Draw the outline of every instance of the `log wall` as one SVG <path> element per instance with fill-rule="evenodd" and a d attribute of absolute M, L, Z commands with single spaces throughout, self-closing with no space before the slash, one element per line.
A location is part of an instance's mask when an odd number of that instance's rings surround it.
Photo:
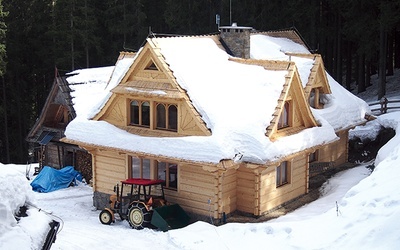
<path fill-rule="evenodd" d="M 296 157 L 289 161 L 289 183 L 276 188 L 276 166 L 260 166 L 248 164 L 242 164 L 238 169 L 232 168 L 226 170 L 209 168 L 199 165 L 184 163 L 182 162 L 178 164 L 178 190 L 165 188 L 165 198 L 171 203 L 177 203 L 188 213 L 206 217 L 210 217 L 217 219 L 221 218 L 223 213 L 229 214 L 237 210 L 246 213 L 256 215 L 261 215 L 282 204 L 304 194 L 308 191 L 308 155 L 304 154 Z M 94 191 L 99 193 L 108 194 L 112 194 L 114 185 L 118 183 L 122 180 L 128 178 L 128 158 L 126 154 L 110 151 L 95 150 L 92 154 L 94 166 L 93 174 L 94 178 Z"/>
<path fill-rule="evenodd" d="M 93 161 L 93 190 L 99 192 L 109 194 L 113 194 L 113 187 L 121 181 L 127 179 L 127 159 L 125 154 L 119 154 L 118 152 L 110 151 L 106 151 L 96 150 L 92 153 Z"/>
<path fill-rule="evenodd" d="M 178 203 L 186 212 L 204 216 L 211 216 L 214 218 L 218 218 L 218 196 L 219 192 L 218 185 L 219 178 L 218 177 L 218 171 L 212 173 L 204 170 L 201 166 L 186 164 L 179 164 L 178 169 L 178 190 L 165 189 L 165 195 L 167 200 L 172 203 Z"/>
<path fill-rule="evenodd" d="M 233 212 L 236 211 L 237 207 L 237 178 L 236 173 L 237 173 L 236 169 L 229 169 L 219 174 L 219 184 L 220 182 L 218 196 L 219 200 L 218 207 L 218 214 L 220 215 L 223 213 L 228 214 Z"/>
<path fill-rule="evenodd" d="M 59 162 L 62 160 L 62 156 L 63 152 L 61 147 L 59 151 L 57 145 L 52 143 L 50 143 L 45 146 L 45 159 L 44 166 L 48 166 L 52 167 L 56 169 L 60 169 L 62 164 L 62 162 Z"/>
<path fill-rule="evenodd" d="M 258 182 L 259 180 L 253 169 L 247 168 L 242 166 L 237 169 L 237 210 L 243 212 L 257 215 L 258 197 Z"/>
<path fill-rule="evenodd" d="M 259 196 L 259 207 L 256 215 L 260 215 L 266 213 L 272 209 L 277 207 L 284 203 L 302 195 L 308 192 L 308 177 L 307 179 L 308 171 L 308 165 L 307 161 L 308 159 L 307 155 L 301 155 L 296 157 L 289 161 L 290 165 L 289 170 L 289 183 L 278 187 L 276 187 L 276 166 L 269 166 L 265 171 L 260 172 L 259 181 L 260 185 Z"/>
<path fill-rule="evenodd" d="M 347 162 L 348 158 L 348 130 L 342 130 L 344 131 L 339 131 L 337 134 L 340 138 L 341 139 L 328 145 L 320 149 L 319 150 L 318 161 L 321 162 L 334 162 L 334 166 L 337 166 Z"/>

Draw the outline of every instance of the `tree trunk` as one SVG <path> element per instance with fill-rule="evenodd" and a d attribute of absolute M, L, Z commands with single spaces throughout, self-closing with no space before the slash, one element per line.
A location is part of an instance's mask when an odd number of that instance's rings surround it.
<path fill-rule="evenodd" d="M 371 85 L 371 61 L 369 60 L 366 61 L 365 72 L 365 83 L 366 87 L 372 86 Z"/>
<path fill-rule="evenodd" d="M 386 47 L 387 35 L 385 31 L 385 28 L 382 22 L 381 22 L 380 26 L 379 43 L 379 81 L 378 96 L 378 100 L 385 96 L 386 92 L 386 51 L 387 53 Z"/>
<path fill-rule="evenodd" d="M 70 47 L 71 45 L 71 70 L 73 71 L 75 69 L 74 64 L 74 59 L 75 61 L 74 54 L 74 24 L 73 17 L 74 7 L 74 3 L 72 3 L 72 8 L 70 14 L 70 20 L 71 42 Z"/>
<path fill-rule="evenodd" d="M 393 63 L 394 57 L 393 59 L 394 47 L 394 31 L 387 34 L 387 44 L 388 48 L 387 49 L 387 63 L 386 61 L 387 69 L 387 76 L 391 76 L 394 75 L 394 67 Z"/>
<path fill-rule="evenodd" d="M 365 56 L 363 53 L 362 55 L 358 55 L 358 72 L 357 77 L 358 89 L 358 93 L 364 92 L 366 90 L 365 81 Z"/>
<path fill-rule="evenodd" d="M 337 34 L 336 43 L 337 43 L 336 48 L 336 73 L 336 80 L 341 84 L 343 83 L 342 74 L 342 46 L 341 27 L 341 22 L 342 22 L 341 18 L 340 13 L 337 13 L 337 26 L 336 30 Z"/>
<path fill-rule="evenodd" d="M 394 57 L 394 67 L 396 68 L 400 68 L 400 27 L 396 29 L 395 30 L 395 35 L 394 40 L 395 40 Z"/>
<path fill-rule="evenodd" d="M 4 134 L 5 158 L 5 162 L 3 163 L 10 163 L 10 154 L 9 147 L 8 128 L 8 121 L 7 110 L 6 87 L 5 83 L 4 76 L 2 77 L 3 93 L 3 100 L 4 118 Z"/>
<path fill-rule="evenodd" d="M 347 42 L 347 47 L 346 64 L 346 89 L 350 91 L 351 90 L 352 70 L 352 44 L 351 42 Z"/>
<path fill-rule="evenodd" d="M 87 0 L 84 1 L 85 7 L 85 34 L 86 38 L 85 45 L 86 65 L 86 68 L 89 68 L 89 39 L 88 28 L 89 30 L 88 23 L 88 11 Z"/>

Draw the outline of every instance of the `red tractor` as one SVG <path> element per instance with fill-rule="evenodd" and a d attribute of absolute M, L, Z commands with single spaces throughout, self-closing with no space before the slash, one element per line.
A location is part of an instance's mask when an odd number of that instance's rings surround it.
<path fill-rule="evenodd" d="M 115 221 L 115 214 L 117 214 L 121 220 L 127 219 L 132 228 L 137 229 L 143 229 L 144 227 L 155 228 L 165 231 L 172 229 L 180 228 L 188 225 L 190 220 L 189 217 L 178 204 L 170 205 L 166 205 L 166 201 L 164 197 L 163 180 L 156 180 L 133 178 L 131 178 L 121 182 L 121 188 L 118 183 L 114 188 L 115 194 L 110 196 L 110 207 L 102 210 L 99 215 L 100 223 L 108 225 Z"/>

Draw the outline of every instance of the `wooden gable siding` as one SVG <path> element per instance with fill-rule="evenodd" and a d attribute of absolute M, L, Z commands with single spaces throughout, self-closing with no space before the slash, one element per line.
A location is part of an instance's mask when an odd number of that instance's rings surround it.
<path fill-rule="evenodd" d="M 198 112 L 193 106 L 185 91 L 179 87 L 171 71 L 154 43 L 150 39 L 144 47 L 120 83 L 112 90 L 113 94 L 101 112 L 94 117 L 94 120 L 104 120 L 114 125 L 131 133 L 146 136 L 155 136 L 159 137 L 197 135 L 206 136 L 211 134 Z M 154 108 L 156 102 L 176 104 L 178 108 L 178 131 L 174 132 L 152 129 L 156 126 L 151 124 L 150 129 L 137 126 L 129 126 L 129 106 L 131 100 L 138 100 L 149 101 Z M 153 109 L 151 116 L 151 123 L 155 120 L 155 112 Z M 157 66 L 148 70 L 148 64 Z"/>
<path fill-rule="evenodd" d="M 309 77 L 307 83 L 302 83 L 305 85 L 304 90 L 305 96 L 307 101 L 309 99 L 311 91 L 314 88 L 321 88 L 323 94 L 331 94 L 331 91 L 325 70 L 324 64 L 321 55 L 317 54 L 306 54 L 286 53 L 289 55 L 305 58 L 313 59 L 314 61 L 313 66 L 311 69 Z"/>
<path fill-rule="evenodd" d="M 131 133 L 146 136 L 154 136 L 161 137 L 176 136 L 199 135 L 205 136 L 209 135 L 209 130 L 205 133 L 203 125 L 199 123 L 200 116 L 196 118 L 197 112 L 195 114 L 192 107 L 187 105 L 187 102 L 180 100 L 168 99 L 157 97 L 136 96 L 132 95 L 128 96 L 124 95 L 115 95 L 108 104 L 107 111 L 100 117 L 98 119 L 106 121 L 118 127 Z M 155 112 L 154 108 L 150 111 L 151 113 L 151 124 L 150 128 L 145 128 L 137 126 L 129 126 L 129 106 L 131 100 L 142 100 L 149 101 L 153 108 L 157 102 L 166 103 L 172 103 L 177 105 L 178 109 L 178 131 L 174 132 L 161 130 L 151 129 L 156 126 L 152 124 L 155 120 Z"/>
<path fill-rule="evenodd" d="M 291 63 L 287 74 L 285 83 L 274 114 L 270 124 L 266 131 L 266 135 L 272 140 L 274 140 L 279 137 L 288 135 L 296 133 L 306 128 L 318 126 L 306 101 L 297 68 L 294 63 Z M 283 112 L 285 101 L 292 101 L 292 109 L 289 115 L 292 123 L 290 127 L 283 129 L 278 130 L 278 122 L 279 118 Z"/>

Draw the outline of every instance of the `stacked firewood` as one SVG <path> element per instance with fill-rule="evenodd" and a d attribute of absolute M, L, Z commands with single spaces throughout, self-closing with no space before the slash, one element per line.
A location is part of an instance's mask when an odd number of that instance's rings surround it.
<path fill-rule="evenodd" d="M 86 152 L 82 151 L 77 151 L 76 154 L 77 159 L 76 160 L 77 166 L 78 166 L 76 170 L 80 172 L 87 183 L 90 183 L 90 181 L 92 178 L 92 158 L 90 154 Z"/>

